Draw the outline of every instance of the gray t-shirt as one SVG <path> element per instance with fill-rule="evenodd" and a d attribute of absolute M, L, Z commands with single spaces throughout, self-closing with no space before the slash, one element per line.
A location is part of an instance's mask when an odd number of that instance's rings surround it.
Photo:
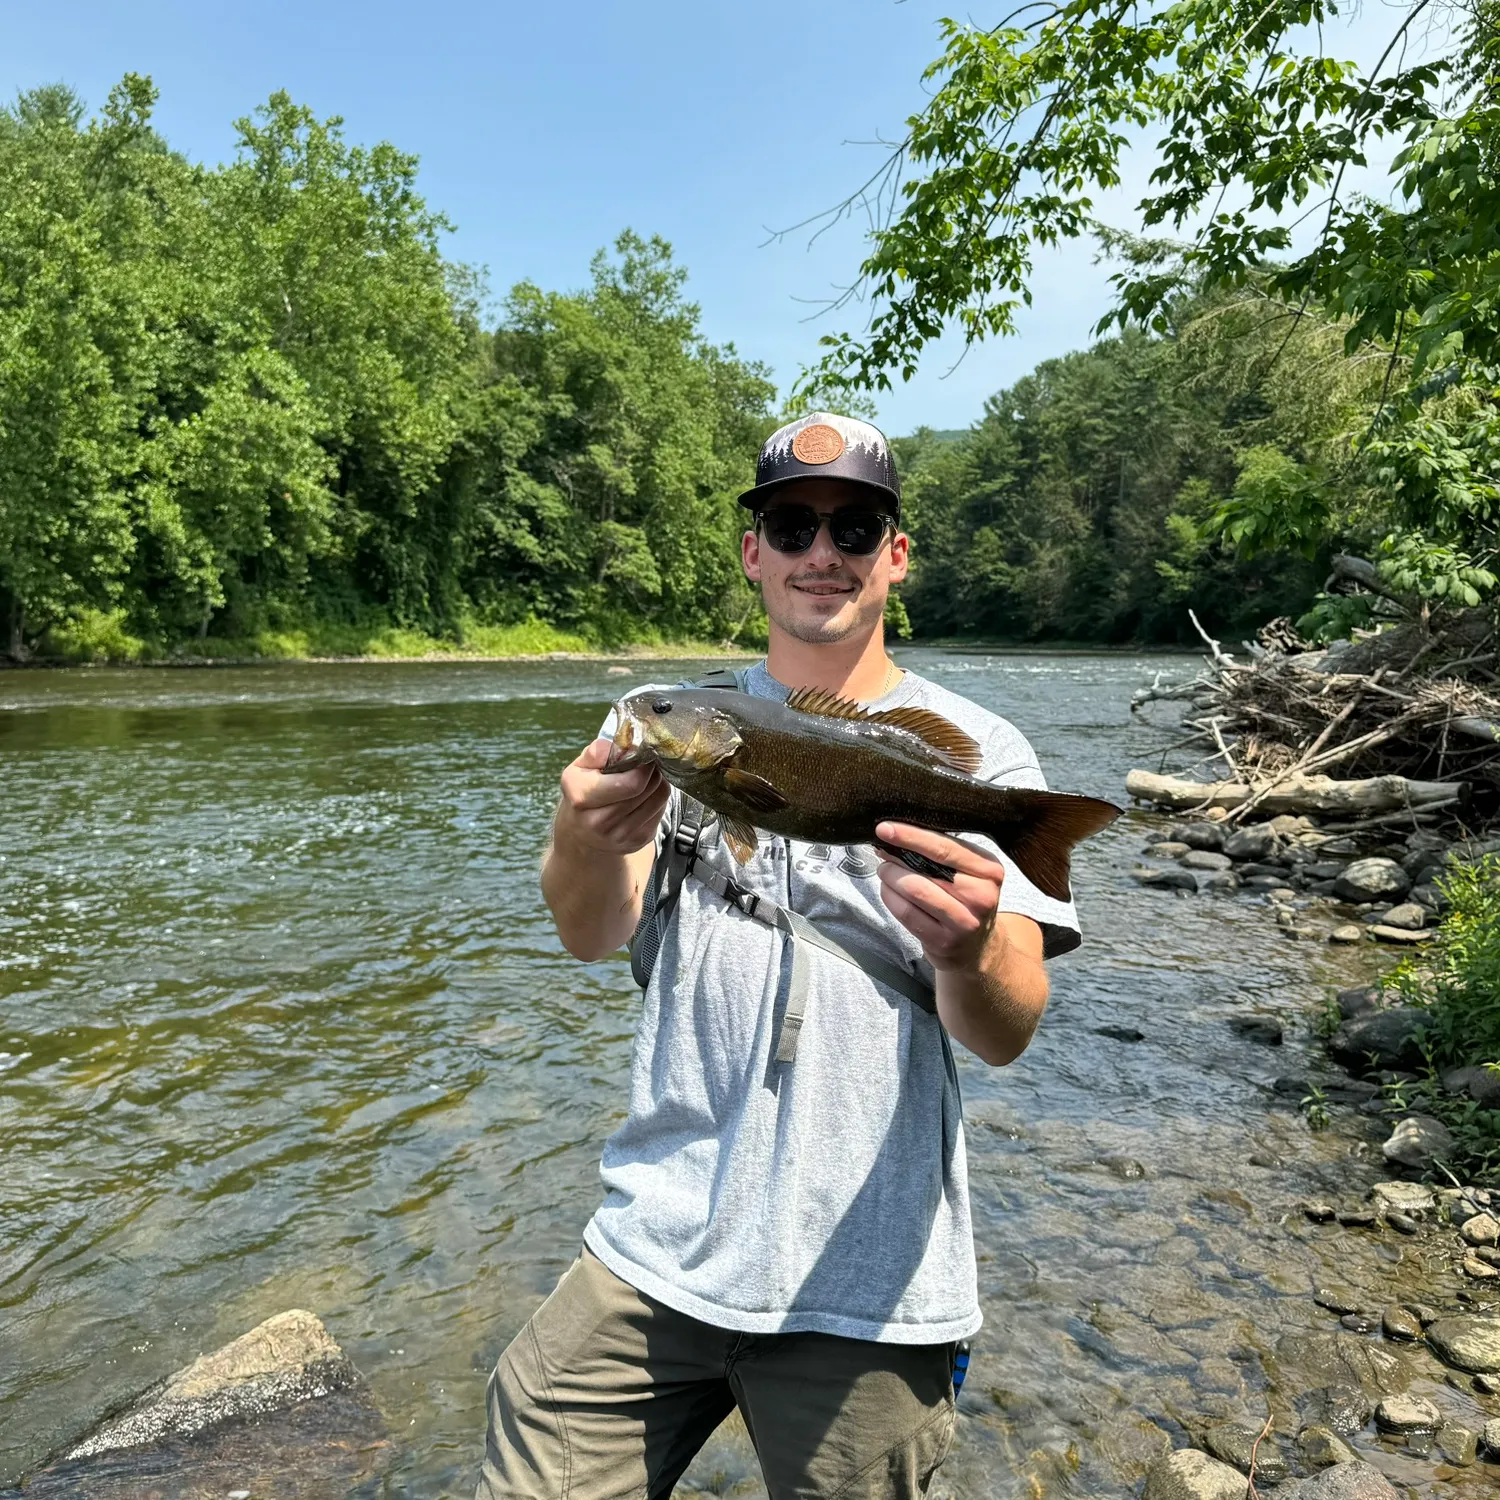
<path fill-rule="evenodd" d="M 794 1062 L 773 1061 L 792 957 L 782 936 L 688 878 L 651 976 L 634 1044 L 628 1119 L 606 1142 L 600 1169 L 607 1196 L 584 1232 L 587 1246 L 622 1279 L 663 1303 L 717 1327 L 752 1333 L 809 1331 L 908 1345 L 967 1338 L 980 1326 L 959 1089 L 947 1035 L 937 1019 L 836 956 L 809 947 L 810 993 Z M 751 890 L 804 915 L 834 936 L 928 973 L 919 944 L 884 907 L 872 848 L 811 845 L 761 833 L 757 853 L 742 867 L 716 837 L 703 855 Z M 983 746 L 982 777 L 1006 786 L 1046 786 L 1029 743 L 1011 724 L 910 671 L 875 707 L 922 706 L 952 720 Z M 1007 860 L 1000 907 L 1041 923 L 1049 956 L 1079 942 L 1074 906 L 1047 898 Z M 789 690 L 758 665 L 749 672 L 747 691 L 784 700 Z"/>

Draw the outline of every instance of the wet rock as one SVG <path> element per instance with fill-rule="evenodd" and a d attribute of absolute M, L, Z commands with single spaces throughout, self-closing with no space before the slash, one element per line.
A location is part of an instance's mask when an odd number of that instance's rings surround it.
<path fill-rule="evenodd" d="M 1394 860 L 1376 857 L 1356 860 L 1344 868 L 1336 879 L 1334 894 L 1349 902 L 1386 901 L 1397 900 L 1406 895 L 1411 885 L 1410 878 Z"/>
<path fill-rule="evenodd" d="M 1383 920 L 1384 924 L 1391 927 L 1418 930 L 1426 927 L 1428 912 L 1421 906 L 1410 901 L 1392 907 L 1384 913 Z"/>
<path fill-rule="evenodd" d="M 1256 1152 L 1247 1158 L 1247 1164 L 1266 1170 L 1279 1170 L 1285 1166 L 1285 1161 L 1273 1153 L 1267 1152 Z"/>
<path fill-rule="evenodd" d="M 1465 1274 L 1477 1280 L 1488 1280 L 1500 1277 L 1500 1269 L 1479 1258 L 1477 1255 L 1472 1254 L 1465 1257 L 1460 1265 Z"/>
<path fill-rule="evenodd" d="M 1378 1427 L 1383 1431 L 1400 1434 L 1415 1432 L 1433 1432 L 1442 1424 L 1442 1417 L 1437 1407 L 1424 1398 L 1407 1395 L 1393 1395 L 1384 1398 L 1376 1404 L 1375 1419 Z"/>
<path fill-rule="evenodd" d="M 1161 1456 L 1148 1472 L 1141 1500 L 1244 1500 L 1246 1479 L 1238 1470 L 1198 1450 L 1185 1449 Z"/>
<path fill-rule="evenodd" d="M 1240 829 L 1227 836 L 1223 845 L 1223 851 L 1236 860 L 1249 861 L 1263 860 L 1276 851 L 1278 842 L 1275 834 L 1265 823 Z"/>
<path fill-rule="evenodd" d="M 1379 1320 L 1371 1314 L 1363 1312 L 1352 1312 L 1340 1316 L 1340 1325 L 1354 1334 L 1367 1335 L 1375 1332 L 1380 1326 Z"/>
<path fill-rule="evenodd" d="M 1335 1217 L 1335 1210 L 1332 1205 L 1321 1202 L 1307 1202 L 1302 1205 L 1302 1211 L 1309 1220 L 1316 1223 L 1324 1223 L 1332 1221 Z"/>
<path fill-rule="evenodd" d="M 1437 1319 L 1427 1330 L 1428 1343 L 1440 1359 L 1449 1366 L 1475 1374 L 1500 1374 L 1500 1318 L 1471 1315 Z"/>
<path fill-rule="evenodd" d="M 1247 1014 L 1231 1017 L 1228 1023 L 1232 1031 L 1249 1040 L 1269 1046 L 1281 1046 L 1283 1042 L 1283 1028 L 1280 1022 L 1264 1015 Z"/>
<path fill-rule="evenodd" d="M 1398 1492 L 1374 1465 L 1356 1459 L 1352 1462 L 1337 1464 L 1312 1477 L 1301 1480 L 1278 1490 L 1278 1500 L 1400 1500 Z"/>
<path fill-rule="evenodd" d="M 1500 1244 L 1500 1222 L 1487 1212 L 1481 1212 L 1463 1220 L 1460 1226 L 1460 1232 L 1465 1242 L 1472 1246 Z"/>
<path fill-rule="evenodd" d="M 1197 849 L 1189 849 L 1178 857 L 1178 863 L 1185 869 L 1218 872 L 1231 870 L 1233 862 L 1227 855 L 1216 851 Z"/>
<path fill-rule="evenodd" d="M 1328 1427 L 1314 1424 L 1304 1427 L 1298 1435 L 1297 1445 L 1304 1462 L 1311 1467 L 1318 1469 L 1327 1468 L 1337 1464 L 1357 1462 L 1357 1456 L 1351 1447 Z"/>
<path fill-rule="evenodd" d="M 1379 1084 L 1366 1080 L 1346 1078 L 1326 1084 L 1325 1095 L 1330 1100 L 1345 1103 L 1360 1103 L 1381 1094 L 1381 1090 Z"/>
<path fill-rule="evenodd" d="M 1252 1430 L 1239 1424 L 1229 1423 L 1216 1426 L 1206 1431 L 1203 1436 L 1204 1446 L 1210 1455 L 1248 1475 L 1250 1471 L 1252 1450 L 1255 1455 L 1255 1474 L 1257 1479 L 1275 1485 L 1289 1473 L 1287 1461 L 1269 1434 L 1262 1438 L 1259 1429 Z"/>
<path fill-rule="evenodd" d="M 1145 1040 L 1145 1033 L 1133 1027 L 1117 1025 L 1107 1025 L 1095 1028 L 1095 1034 L 1124 1043 L 1138 1043 Z"/>
<path fill-rule="evenodd" d="M 1359 1016 L 1345 1022 L 1329 1040 L 1329 1050 L 1336 1059 L 1353 1070 L 1361 1073 L 1371 1066 L 1371 1055 L 1374 1068 L 1421 1065 L 1422 1055 L 1416 1039 L 1427 1018 L 1426 1012 L 1419 1007 L 1395 1007 Z"/>
<path fill-rule="evenodd" d="M 1408 1302 L 1403 1304 L 1418 1320 L 1424 1330 L 1439 1319 L 1440 1315 L 1437 1310 L 1428 1305 L 1416 1302 Z"/>
<path fill-rule="evenodd" d="M 1309 1392 L 1306 1399 L 1310 1402 L 1310 1414 L 1316 1418 L 1318 1425 L 1324 1425 L 1339 1433 L 1353 1435 L 1363 1429 L 1370 1419 L 1373 1407 L 1363 1391 L 1354 1385 L 1336 1384 Z"/>
<path fill-rule="evenodd" d="M 1195 850 L 1220 851 L 1223 847 L 1226 833 L 1220 824 L 1207 822 L 1192 822 L 1171 826 L 1168 836 L 1172 841 L 1179 842 Z"/>
<path fill-rule="evenodd" d="M 1192 893 L 1197 892 L 1197 882 L 1192 872 L 1178 866 L 1158 869 L 1135 869 L 1131 871 L 1132 877 L 1140 884 L 1149 888 L 1168 890 L 1180 890 Z"/>
<path fill-rule="evenodd" d="M 1475 1462 L 1477 1455 L 1477 1434 L 1471 1430 L 1456 1424 L 1446 1424 L 1438 1430 L 1436 1441 L 1437 1448 L 1448 1463 L 1460 1467 L 1467 1467 Z"/>
<path fill-rule="evenodd" d="M 1500 1247 L 1492 1245 L 1477 1246 L 1472 1252 L 1475 1258 L 1490 1266 L 1500 1266 Z"/>
<path fill-rule="evenodd" d="M 1388 1181 L 1374 1184 L 1370 1192 L 1370 1198 L 1379 1207 L 1389 1211 L 1394 1209 L 1417 1219 L 1435 1211 L 1436 1201 L 1433 1191 L 1425 1185 L 1400 1181 Z"/>
<path fill-rule="evenodd" d="M 1324 1283 L 1315 1285 L 1313 1295 L 1315 1304 L 1338 1314 L 1345 1314 L 1361 1311 L 1363 1307 L 1363 1300 L 1349 1288 L 1336 1283 Z"/>
<path fill-rule="evenodd" d="M 1431 932 L 1391 926 L 1381 921 L 1370 925 L 1368 931 L 1378 941 L 1398 945 L 1409 945 L 1429 942 L 1433 936 Z"/>
<path fill-rule="evenodd" d="M 1148 1176 L 1145 1165 L 1131 1157 L 1115 1154 L 1097 1157 L 1098 1164 L 1103 1166 L 1115 1177 L 1128 1181 L 1139 1180 Z"/>
<path fill-rule="evenodd" d="M 1340 925 L 1329 932 L 1328 938 L 1329 942 L 1344 944 L 1355 944 L 1361 942 L 1364 936 L 1364 929 L 1353 923 Z"/>
<path fill-rule="evenodd" d="M 1385 1221 L 1387 1225 L 1402 1234 L 1410 1236 L 1418 1234 L 1422 1227 L 1420 1223 L 1406 1214 L 1395 1210 L 1386 1213 Z"/>
<path fill-rule="evenodd" d="M 1308 1094 L 1312 1086 L 1308 1079 L 1294 1075 L 1280 1075 L 1274 1079 L 1271 1086 L 1274 1093 L 1282 1097 L 1300 1099 Z"/>
<path fill-rule="evenodd" d="M 1475 1066 L 1448 1070 L 1440 1076 L 1445 1089 L 1452 1093 L 1465 1095 L 1486 1108 L 1500 1108 L 1500 1073 L 1485 1066 Z"/>
<path fill-rule="evenodd" d="M 1376 1212 L 1372 1209 L 1360 1207 L 1341 1210 L 1337 1213 L 1338 1222 L 1345 1227 L 1356 1228 L 1375 1228 L 1379 1221 Z"/>
<path fill-rule="evenodd" d="M 1280 887 L 1283 882 L 1282 877 L 1278 875 L 1254 874 L 1242 877 L 1241 885 L 1249 889 L 1266 891 Z"/>
<path fill-rule="evenodd" d="M 1484 1452 L 1491 1457 L 1500 1460 L 1500 1417 L 1486 1422 L 1482 1432 L 1480 1441 Z"/>
<path fill-rule="evenodd" d="M 1372 1397 L 1404 1390 L 1410 1383 L 1411 1373 L 1407 1360 L 1390 1347 L 1342 1332 L 1316 1333 L 1289 1330 L 1276 1343 L 1274 1357 L 1280 1376 L 1279 1383 L 1285 1388 L 1354 1387 Z M 1325 1409 L 1316 1413 L 1325 1423 L 1343 1431 L 1334 1411 Z"/>
<path fill-rule="evenodd" d="M 1399 1121 L 1390 1137 L 1382 1146 L 1382 1153 L 1386 1160 L 1418 1170 L 1425 1170 L 1437 1159 L 1451 1157 L 1455 1146 L 1452 1134 L 1445 1125 L 1434 1117 L 1425 1115 L 1411 1115 Z"/>
<path fill-rule="evenodd" d="M 1372 985 L 1345 988 L 1338 991 L 1334 998 L 1341 1017 L 1346 1021 L 1371 1012 L 1379 1008 L 1380 1000 L 1380 990 Z"/>
<path fill-rule="evenodd" d="M 1473 1386 L 1479 1393 L 1487 1395 L 1500 1395 L 1500 1376 L 1480 1374 L 1474 1377 Z"/>
<path fill-rule="evenodd" d="M 1214 892 L 1232 893 L 1240 888 L 1240 881 L 1238 876 L 1231 871 L 1220 871 L 1208 875 L 1204 881 L 1204 889 Z"/>
<path fill-rule="evenodd" d="M 1399 1341 L 1415 1341 L 1422 1337 L 1422 1325 L 1419 1319 L 1407 1308 L 1400 1306 L 1390 1306 L 1383 1311 L 1381 1322 L 1382 1329 L 1386 1337 Z"/>
<path fill-rule="evenodd" d="M 1191 847 L 1185 843 L 1168 840 L 1149 845 L 1146 852 L 1154 857 L 1175 859 L 1189 852 Z"/>

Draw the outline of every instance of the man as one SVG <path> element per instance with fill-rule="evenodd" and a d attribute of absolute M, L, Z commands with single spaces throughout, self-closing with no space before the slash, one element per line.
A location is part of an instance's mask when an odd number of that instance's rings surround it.
<path fill-rule="evenodd" d="M 924 1493 L 952 1438 L 956 1347 L 980 1326 L 959 1096 L 950 1035 L 992 1066 L 1010 1062 L 1026 1048 L 1048 998 L 1043 959 L 1078 943 L 1073 906 L 1044 897 L 989 843 L 888 823 L 880 838 L 955 869 L 953 881 L 933 879 L 867 847 L 832 849 L 763 835 L 750 863 L 737 868 L 721 842 L 706 840 L 699 861 L 733 872 L 737 884 L 802 915 L 840 942 L 933 980 L 935 1015 L 829 951 L 808 951 L 809 993 L 794 1060 L 777 1060 L 791 962 L 788 939 L 691 875 L 685 880 L 647 987 L 634 1052 L 629 1116 L 603 1150 L 604 1202 L 586 1229 L 582 1256 L 502 1356 L 490 1381 L 487 1453 L 479 1497 L 665 1497 L 711 1431 L 738 1406 L 773 1496 L 913 1496 Z M 761 587 L 770 630 L 767 658 L 744 675 L 746 692 L 784 699 L 792 688 L 816 687 L 880 710 L 919 705 L 954 721 L 983 747 L 982 777 L 1011 786 L 1045 786 L 1030 746 L 1010 724 L 891 662 L 882 635 L 888 590 L 906 576 L 910 541 L 900 530 L 900 488 L 885 438 L 871 425 L 821 411 L 778 430 L 762 448 L 741 555 L 746 576 Z M 653 767 L 603 775 L 611 743 L 601 736 L 566 769 L 541 885 L 565 947 L 586 962 L 616 951 L 636 929 L 658 844 L 681 800 Z"/>

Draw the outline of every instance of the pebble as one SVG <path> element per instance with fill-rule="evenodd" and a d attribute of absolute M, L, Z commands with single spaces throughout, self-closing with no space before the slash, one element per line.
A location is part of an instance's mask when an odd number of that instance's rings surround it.
<path fill-rule="evenodd" d="M 1433 1404 L 1423 1398 L 1406 1395 L 1391 1395 L 1382 1398 L 1376 1406 L 1375 1417 L 1377 1425 L 1383 1430 L 1395 1433 L 1434 1431 L 1441 1425 L 1441 1413 Z"/>
<path fill-rule="evenodd" d="M 1393 1210 L 1386 1213 L 1386 1224 L 1404 1235 L 1414 1235 L 1420 1232 L 1421 1226 L 1417 1221 L 1404 1213 Z"/>
<path fill-rule="evenodd" d="M 1470 1217 L 1461 1223 L 1460 1232 L 1465 1241 L 1471 1246 L 1494 1245 L 1500 1242 L 1500 1223 L 1488 1213 L 1480 1213 Z"/>
<path fill-rule="evenodd" d="M 1354 1462 L 1357 1457 L 1353 1449 L 1329 1428 L 1318 1425 L 1309 1425 L 1301 1430 L 1297 1440 L 1300 1453 L 1309 1465 L 1316 1468 L 1326 1468 L 1338 1464 Z"/>
<path fill-rule="evenodd" d="M 1462 1260 L 1462 1268 L 1464 1272 L 1475 1279 L 1484 1280 L 1500 1277 L 1500 1269 L 1481 1260 L 1475 1255 L 1470 1254 Z"/>
<path fill-rule="evenodd" d="M 1313 1300 L 1318 1305 L 1339 1314 L 1358 1313 L 1362 1307 L 1362 1300 L 1351 1289 L 1335 1283 L 1316 1284 L 1313 1293 Z"/>
<path fill-rule="evenodd" d="M 1242 1473 L 1249 1473 L 1251 1451 L 1255 1451 L 1256 1478 L 1274 1485 L 1288 1475 L 1288 1466 L 1269 1434 L 1256 1445 L 1260 1429 L 1253 1430 L 1231 1422 L 1210 1429 L 1204 1435 L 1204 1448 L 1215 1458 L 1238 1469 Z"/>
<path fill-rule="evenodd" d="M 1364 929 L 1355 924 L 1347 923 L 1334 928 L 1329 934 L 1328 939 L 1332 943 L 1349 944 L 1355 944 L 1362 941 L 1364 934 Z"/>
<path fill-rule="evenodd" d="M 1399 1306 L 1392 1306 L 1385 1309 L 1381 1321 L 1385 1336 L 1394 1340 L 1405 1341 L 1414 1341 L 1420 1338 L 1422 1333 L 1422 1323 L 1409 1309 Z"/>

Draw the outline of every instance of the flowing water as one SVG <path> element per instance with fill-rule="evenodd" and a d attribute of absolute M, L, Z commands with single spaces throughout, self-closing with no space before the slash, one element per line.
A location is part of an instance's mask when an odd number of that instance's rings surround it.
<path fill-rule="evenodd" d="M 606 702 L 634 682 L 599 664 L 543 661 L 0 675 L 0 1483 L 15 1478 L 124 1397 L 284 1307 L 314 1309 L 366 1374 L 395 1440 L 395 1458 L 360 1493 L 426 1496 L 469 1492 L 481 1447 L 484 1381 L 499 1351 L 571 1260 L 596 1199 L 599 1145 L 621 1117 L 638 995 L 621 958 L 582 966 L 560 949 L 534 876 L 560 768 L 598 727 Z M 1444 1275 L 1372 1235 L 1307 1226 L 1293 1206 L 1310 1191 L 1358 1196 L 1373 1179 L 1369 1121 L 1349 1115 L 1318 1136 L 1268 1087 L 1275 1075 L 1308 1070 L 1304 1009 L 1356 961 L 1279 936 L 1262 901 L 1145 893 L 1127 874 L 1148 823 L 1134 813 L 1084 848 L 1076 869 L 1086 946 L 1053 966 L 1054 999 L 1033 1047 L 999 1071 L 960 1054 L 984 1315 L 943 1491 L 962 1497 L 1131 1494 L 1161 1427 L 1181 1440 L 1208 1417 L 1263 1418 L 1281 1333 L 1337 1327 L 1308 1297 L 1313 1276 L 1330 1268 L 1378 1302 Z M 1147 657 L 909 652 L 902 659 L 1022 726 L 1055 786 L 1119 798 L 1128 767 L 1156 764 L 1172 730 L 1128 715 L 1129 690 L 1168 662 Z M 693 1487 L 753 1495 L 758 1482 L 745 1442 L 726 1429 L 688 1474 Z M 1227 1018 L 1258 1008 L 1302 1029 L 1277 1051 L 1236 1036 Z M 1472 1427 L 1478 1409 L 1423 1366 L 1417 1384 Z M 1435 1461 L 1377 1451 L 1389 1473 L 1425 1485 Z M 1479 1495 L 1479 1469 L 1457 1472 L 1447 1492 Z M 662 662 L 640 674 L 670 681 L 699 668 Z M 1135 1045 L 1098 1035 L 1106 1024 L 1145 1033 Z"/>

